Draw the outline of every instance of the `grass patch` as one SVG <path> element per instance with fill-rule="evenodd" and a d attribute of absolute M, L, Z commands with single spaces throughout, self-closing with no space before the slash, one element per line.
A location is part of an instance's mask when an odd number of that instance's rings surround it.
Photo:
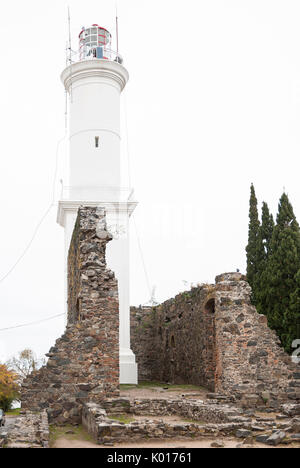
<path fill-rule="evenodd" d="M 58 439 L 63 438 L 70 440 L 79 440 L 91 442 L 95 442 L 94 441 L 91 435 L 87 433 L 85 429 L 81 425 L 77 426 L 67 425 L 62 427 L 58 426 L 50 425 L 49 429 L 50 433 L 50 447 L 53 447 Z"/>
<path fill-rule="evenodd" d="M 151 382 L 147 381 L 142 381 L 138 383 L 138 388 L 142 388 L 157 387 L 163 387 L 167 384 L 165 384 L 161 382 L 155 381 Z"/>
<path fill-rule="evenodd" d="M 121 391 L 125 391 L 135 389 L 139 386 L 135 385 L 129 384 L 120 384 L 120 389 Z"/>
<path fill-rule="evenodd" d="M 12 409 L 6 412 L 6 416 L 19 416 L 20 414 L 21 408 L 14 408 L 16 409 Z"/>
<path fill-rule="evenodd" d="M 135 419 L 131 417 L 130 417 L 126 414 L 121 414 L 117 415 L 108 415 L 108 418 L 112 420 L 113 420 L 126 424 L 128 424 L 135 421 Z"/>

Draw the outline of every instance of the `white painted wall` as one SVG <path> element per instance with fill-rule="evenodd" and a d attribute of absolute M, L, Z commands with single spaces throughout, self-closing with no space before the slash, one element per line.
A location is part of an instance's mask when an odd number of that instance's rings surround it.
<path fill-rule="evenodd" d="M 118 85 L 113 86 L 99 76 L 94 78 L 84 78 L 75 83 L 72 87 L 72 96 L 70 110 L 70 185 L 76 187 L 94 187 L 105 186 L 120 187 L 120 90 Z M 95 148 L 95 137 L 99 137 L 99 147 Z"/>
<path fill-rule="evenodd" d="M 121 182 L 120 157 L 120 94 L 128 79 L 128 71 L 118 63 L 105 60 L 90 60 L 76 63 L 66 68 L 62 74 L 62 80 L 70 95 L 70 111 L 69 132 L 70 144 L 69 175 L 70 199 L 100 200 L 104 195 L 104 189 L 108 187 L 107 201 L 118 200 Z M 99 148 L 95 147 L 95 137 L 99 137 Z"/>

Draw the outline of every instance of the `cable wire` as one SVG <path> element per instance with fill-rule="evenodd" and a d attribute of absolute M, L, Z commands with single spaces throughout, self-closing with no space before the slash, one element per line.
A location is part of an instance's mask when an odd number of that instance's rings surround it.
<path fill-rule="evenodd" d="M 15 329 L 31 326 L 42 323 L 47 322 L 56 318 L 64 316 L 66 314 L 62 313 L 64 314 L 60 314 L 49 317 L 45 319 L 42 319 L 37 321 L 31 322 L 24 324 L 14 326 L 0 329 L 0 332 Z"/>
<path fill-rule="evenodd" d="M 5 275 L 1 277 L 0 282 L 1 283 L 10 275 L 25 256 L 34 241 L 39 230 L 39 229 L 51 210 L 53 206 L 53 204 L 51 204 L 47 209 L 46 211 L 40 220 L 35 229 L 33 235 L 28 244 L 20 256 L 17 260 L 8 271 Z"/>
<path fill-rule="evenodd" d="M 28 251 L 33 243 L 38 233 L 41 226 L 55 204 L 55 191 L 56 181 L 58 169 L 58 156 L 60 144 L 65 140 L 67 132 L 64 137 L 58 141 L 56 151 L 55 169 L 52 187 L 51 202 L 44 213 L 34 230 L 33 234 L 29 242 L 17 260 L 7 272 L 5 275 L 0 278 L 0 285 L 10 275 L 25 256 Z"/>

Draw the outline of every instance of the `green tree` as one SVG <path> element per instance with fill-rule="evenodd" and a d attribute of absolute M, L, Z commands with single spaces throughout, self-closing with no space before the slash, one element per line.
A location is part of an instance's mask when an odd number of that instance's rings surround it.
<path fill-rule="evenodd" d="M 262 240 L 263 245 L 265 254 L 265 258 L 268 258 L 271 248 L 271 243 L 274 227 L 274 221 L 273 216 L 270 212 L 267 203 L 263 202 L 262 209 L 262 219 L 260 231 L 260 235 Z"/>
<path fill-rule="evenodd" d="M 268 298 L 266 292 L 266 280 L 267 282 L 266 273 L 267 267 L 271 251 L 271 241 L 274 228 L 274 222 L 273 217 L 269 210 L 267 203 L 263 202 L 262 209 L 262 220 L 260 228 L 259 228 L 257 244 L 257 272 L 254 284 L 254 293 L 256 300 L 256 305 L 257 309 L 260 314 L 266 314 L 266 310 Z"/>
<path fill-rule="evenodd" d="M 254 186 L 255 185 L 251 184 L 250 193 L 249 221 L 248 238 L 248 244 L 246 248 L 247 256 L 247 280 L 252 288 L 252 300 L 255 305 L 256 302 L 255 287 L 257 280 L 258 264 L 257 266 L 258 254 L 258 244 L 260 224 L 258 216 L 257 201 Z"/>
<path fill-rule="evenodd" d="M 264 281 L 266 308 L 265 312 L 268 318 L 269 326 L 277 332 L 286 351 L 291 351 L 290 347 L 292 340 L 296 338 L 296 334 L 297 322 L 295 322 L 295 310 L 297 302 L 294 295 L 297 289 L 297 274 L 300 267 L 300 234 L 299 227 L 290 202 L 287 195 L 284 193 L 281 198 L 278 206 L 277 223 L 273 230 L 272 238 L 270 244 L 270 253 L 265 272 Z"/>
<path fill-rule="evenodd" d="M 0 408 L 6 411 L 10 409 L 13 401 L 19 398 L 19 388 L 16 374 L 15 374 L 6 367 L 6 365 L 0 364 Z"/>
<path fill-rule="evenodd" d="M 295 276 L 296 287 L 295 291 L 291 293 L 290 299 L 290 303 L 289 314 L 285 316 L 285 328 L 287 332 L 285 339 L 290 349 L 293 341 L 300 338 L 300 268 Z"/>

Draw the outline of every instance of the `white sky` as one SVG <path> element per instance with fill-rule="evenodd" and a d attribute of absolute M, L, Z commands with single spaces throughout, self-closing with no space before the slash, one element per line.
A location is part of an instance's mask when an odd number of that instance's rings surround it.
<path fill-rule="evenodd" d="M 151 284 L 157 286 L 157 299 L 164 300 L 184 289 L 183 279 L 189 282 L 212 282 L 216 274 L 226 271 L 245 270 L 245 246 L 247 242 L 249 186 L 254 182 L 260 205 L 265 199 L 275 215 L 279 198 L 285 186 L 300 220 L 299 175 L 300 129 L 300 2 L 295 0 L 119 0 L 120 50 L 130 74 L 130 81 L 126 89 L 132 183 L 139 203 L 135 216 Z M 114 33 L 115 0 L 52 0 L 1 2 L 0 11 L 1 58 L 0 91 L 1 157 L 0 190 L 1 212 L 0 249 L 0 278 L 8 271 L 26 247 L 39 220 L 50 203 L 57 141 L 64 136 L 65 101 L 60 76 L 65 64 L 65 46 L 67 38 L 67 4 L 71 6 L 73 48 L 77 48 L 77 39 L 81 26 L 99 23 Z M 63 229 L 56 224 L 56 208 L 53 208 L 29 251 L 11 275 L 0 284 L 0 329 L 62 313 L 64 308 L 63 277 Z M 26 347 L 31 347 L 39 354 L 45 353 L 63 331 L 63 318 L 40 325 L 0 333 L 0 358 L 4 358 Z M 132 229 L 131 264 L 131 304 L 146 303 L 149 297 L 135 233 Z M 126 132 L 123 124 L 123 161 L 126 162 Z M 63 145 L 60 152 L 59 181 L 65 155 Z"/>

